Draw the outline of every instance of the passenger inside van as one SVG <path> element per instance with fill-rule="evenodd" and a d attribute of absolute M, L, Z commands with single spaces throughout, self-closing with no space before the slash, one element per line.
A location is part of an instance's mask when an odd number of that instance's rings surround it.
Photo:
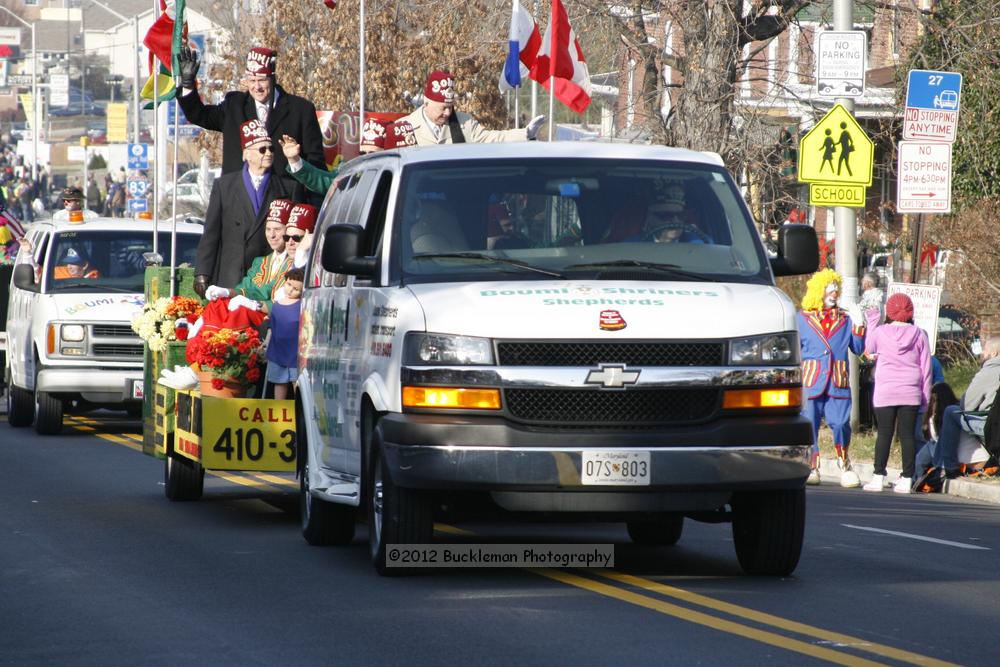
<path fill-rule="evenodd" d="M 410 238 L 413 255 L 456 252 L 468 249 L 465 236 L 455 215 L 445 202 L 434 200 L 420 201 L 416 207 L 416 218 L 410 226 Z"/>
<path fill-rule="evenodd" d="M 92 267 L 82 251 L 69 246 L 65 251 L 58 264 L 53 267 L 53 278 L 57 280 L 76 279 L 95 279 L 100 277 L 100 272 L 96 269 Z"/>

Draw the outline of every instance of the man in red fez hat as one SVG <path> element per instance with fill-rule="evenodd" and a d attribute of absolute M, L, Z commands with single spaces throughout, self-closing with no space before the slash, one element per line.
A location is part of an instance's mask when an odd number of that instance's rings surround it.
<path fill-rule="evenodd" d="M 271 204 L 275 199 L 289 199 L 295 202 L 303 200 L 306 196 L 302 187 L 292 178 L 272 172 L 275 159 L 274 146 L 263 124 L 256 119 L 242 123 L 238 134 L 243 156 L 242 170 L 221 175 L 213 185 L 205 218 L 204 230 L 199 242 L 196 259 L 195 291 L 203 297 L 209 284 L 226 288 L 235 286 L 250 268 L 255 259 L 270 252 L 265 233 L 265 224 Z"/>
<path fill-rule="evenodd" d="M 247 91 L 230 91 L 219 105 L 205 105 L 197 91 L 197 75 L 200 63 L 197 53 L 185 45 L 179 55 L 181 86 L 178 101 L 188 121 L 203 128 L 223 132 L 223 173 L 238 172 L 243 164 L 239 134 L 241 125 L 250 120 L 260 120 L 275 143 L 283 134 L 294 136 L 302 143 L 302 155 L 305 160 L 320 168 L 325 168 L 321 133 L 314 104 L 303 98 L 286 92 L 275 80 L 277 53 L 272 49 L 261 47 L 252 48 L 247 55 L 243 82 Z M 280 150 L 274 157 L 274 168 L 277 173 L 284 173 L 287 162 Z"/>
<path fill-rule="evenodd" d="M 416 144 L 420 146 L 454 143 L 490 143 L 535 140 L 546 118 L 543 114 L 536 117 L 524 129 L 500 130 L 484 130 L 472 116 L 455 110 L 456 94 L 454 77 L 449 71 L 437 70 L 428 75 L 424 90 L 422 106 L 404 118 L 413 128 Z"/>

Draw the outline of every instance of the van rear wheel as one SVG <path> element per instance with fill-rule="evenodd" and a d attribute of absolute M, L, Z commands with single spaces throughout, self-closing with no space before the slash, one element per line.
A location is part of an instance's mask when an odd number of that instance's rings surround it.
<path fill-rule="evenodd" d="M 433 531 L 433 507 L 430 497 L 425 493 L 415 490 L 398 487 L 393 482 L 382 449 L 381 426 L 377 425 L 372 431 L 370 453 L 371 468 L 368 475 L 367 488 L 369 539 L 370 552 L 373 564 L 380 575 L 386 576 L 406 574 L 410 571 L 406 568 L 390 568 L 386 566 L 386 547 L 390 544 L 426 544 L 431 542 Z"/>
<path fill-rule="evenodd" d="M 740 565 L 747 574 L 756 575 L 787 576 L 794 571 L 800 558 L 804 533 L 806 500 L 804 489 L 736 493 L 731 500 L 732 514 L 732 530 L 736 552 Z"/>
<path fill-rule="evenodd" d="M 8 390 L 7 403 L 7 413 L 8 423 L 13 427 L 26 427 L 31 425 L 34 419 L 35 413 L 35 404 L 34 397 L 32 392 L 9 384 Z"/>
<path fill-rule="evenodd" d="M 43 435 L 52 435 L 59 434 L 63 427 L 64 405 L 62 400 L 47 392 L 36 392 L 36 411 L 35 428 L 37 433 Z"/>
<path fill-rule="evenodd" d="M 682 534 L 684 519 L 683 514 L 666 514 L 655 519 L 643 521 L 629 521 L 626 525 L 628 533 L 632 541 L 637 544 L 651 546 L 672 546 L 678 542 Z"/>

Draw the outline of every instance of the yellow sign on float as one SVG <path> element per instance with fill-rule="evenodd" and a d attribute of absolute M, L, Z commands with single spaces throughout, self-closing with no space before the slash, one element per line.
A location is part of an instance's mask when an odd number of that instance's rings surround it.
<path fill-rule="evenodd" d="M 798 168 L 798 180 L 802 182 L 815 182 L 841 185 L 846 184 L 868 186 L 872 185 L 874 144 L 848 110 L 838 103 L 800 141 Z"/>
<path fill-rule="evenodd" d="M 202 430 L 200 439 L 202 464 L 206 469 L 273 471 L 293 472 L 295 468 L 296 445 L 295 404 L 292 400 L 230 399 L 202 397 Z"/>
<path fill-rule="evenodd" d="M 813 206 L 838 206 L 863 208 L 865 204 L 865 196 L 866 186 L 858 185 L 823 183 L 811 183 L 809 193 L 809 204 Z"/>

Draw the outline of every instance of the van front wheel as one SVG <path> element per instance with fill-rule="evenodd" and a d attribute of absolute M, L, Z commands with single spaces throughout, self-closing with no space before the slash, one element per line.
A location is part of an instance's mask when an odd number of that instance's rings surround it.
<path fill-rule="evenodd" d="M 8 422 L 13 428 L 26 427 L 31 425 L 35 415 L 35 406 L 34 397 L 32 392 L 9 384 L 8 390 L 7 405 L 7 412 Z"/>
<path fill-rule="evenodd" d="M 387 576 L 408 573 L 407 568 L 390 568 L 386 566 L 386 547 L 390 544 L 426 544 L 431 541 L 433 530 L 433 506 L 428 494 L 415 490 L 398 487 L 394 484 L 382 451 L 381 426 L 377 424 L 371 434 L 370 467 L 367 483 L 368 516 L 370 552 L 373 564 L 380 575 Z"/>
<path fill-rule="evenodd" d="M 799 560 L 803 543 L 806 501 L 804 489 L 736 493 L 731 500 L 732 514 L 732 530 L 736 552 L 740 565 L 747 574 L 758 575 L 787 576 L 794 571 Z"/>
<path fill-rule="evenodd" d="M 64 405 L 62 400 L 47 392 L 36 392 L 36 411 L 35 428 L 37 433 L 41 435 L 55 435 L 60 433 L 63 427 Z"/>

